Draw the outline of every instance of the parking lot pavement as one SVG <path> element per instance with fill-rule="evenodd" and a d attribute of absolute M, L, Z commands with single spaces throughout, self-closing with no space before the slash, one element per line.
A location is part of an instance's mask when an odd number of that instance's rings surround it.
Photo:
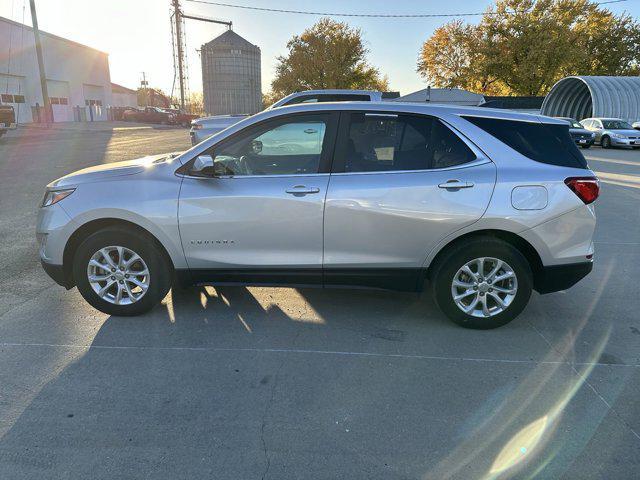
<path fill-rule="evenodd" d="M 138 318 L 109 317 L 90 308 L 75 290 L 67 291 L 53 284 L 39 267 L 33 234 L 36 208 L 46 182 L 82 166 L 186 148 L 190 140 L 183 129 L 98 132 L 41 132 L 0 140 L 0 265 L 4 274 L 0 280 L 0 478 L 304 478 L 431 479 L 520 478 L 633 478 L 640 469 L 640 303 L 637 280 L 640 274 L 640 152 L 592 149 L 584 153 L 603 181 L 598 207 L 595 272 L 569 291 L 534 297 L 524 313 L 512 323 L 494 331 L 471 331 L 456 327 L 440 315 L 428 296 L 374 291 L 211 287 L 172 292 L 157 310 Z"/>

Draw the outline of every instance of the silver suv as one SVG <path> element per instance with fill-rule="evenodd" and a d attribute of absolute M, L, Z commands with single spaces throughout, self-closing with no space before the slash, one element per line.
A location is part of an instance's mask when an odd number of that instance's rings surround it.
<path fill-rule="evenodd" d="M 48 185 L 39 213 L 37 231 L 42 263 L 48 274 L 67 289 L 76 285 L 85 299 L 100 311 L 115 315 L 136 315 L 147 311 L 162 300 L 173 284 L 339 286 L 368 287 L 416 292 L 429 285 L 441 310 L 456 323 L 469 328 L 493 328 L 509 322 L 524 309 L 533 289 L 546 293 L 569 288 L 592 270 L 595 218 L 593 203 L 599 192 L 598 181 L 569 135 L 567 122 L 550 118 L 482 109 L 378 102 L 304 104 L 269 110 L 246 119 L 178 156 L 166 155 L 93 167 L 65 176 Z"/>

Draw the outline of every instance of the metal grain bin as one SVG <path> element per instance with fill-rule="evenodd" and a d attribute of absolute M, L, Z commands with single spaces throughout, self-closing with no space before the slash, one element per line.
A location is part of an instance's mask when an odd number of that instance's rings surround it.
<path fill-rule="evenodd" d="M 229 30 L 202 46 L 201 53 L 203 84 L 204 107 L 206 112 L 211 115 L 236 114 L 254 114 L 262 109 L 261 78 L 261 53 L 259 47 L 250 43 L 232 30 Z"/>

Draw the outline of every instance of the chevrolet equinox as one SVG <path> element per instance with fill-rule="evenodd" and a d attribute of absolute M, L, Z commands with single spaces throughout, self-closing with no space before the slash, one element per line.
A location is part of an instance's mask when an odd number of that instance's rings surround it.
<path fill-rule="evenodd" d="M 381 102 L 302 104 L 272 109 L 245 119 L 179 155 L 163 155 L 91 167 L 60 178 L 47 186 L 38 217 L 37 234 L 43 268 L 56 282 L 69 289 L 75 285 L 89 304 L 110 315 L 138 315 L 162 301 L 174 282 L 184 285 L 352 286 L 418 292 L 428 285 L 442 313 L 463 327 L 486 329 L 504 325 L 524 310 L 533 289 L 542 294 L 569 288 L 591 271 L 593 258 L 594 202 L 599 193 L 599 182 L 572 140 L 566 122 L 546 117 L 475 108 Z"/>

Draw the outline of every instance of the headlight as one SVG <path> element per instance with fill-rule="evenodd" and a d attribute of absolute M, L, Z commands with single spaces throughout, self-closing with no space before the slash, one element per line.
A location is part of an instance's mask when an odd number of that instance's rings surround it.
<path fill-rule="evenodd" d="M 59 190 L 46 191 L 42 203 L 42 207 L 45 207 L 53 205 L 57 203 L 73 193 L 75 190 L 75 188 L 71 189 Z"/>
<path fill-rule="evenodd" d="M 616 133 L 612 133 L 612 136 L 616 138 L 622 139 L 623 138 L 627 138 L 624 135 Z"/>
<path fill-rule="evenodd" d="M 192 129 L 197 130 L 199 130 L 203 128 L 203 125 L 201 124 L 192 124 Z"/>
<path fill-rule="evenodd" d="M 592 132 L 591 135 L 592 138 L 595 138 L 596 135 L 595 132 Z"/>

